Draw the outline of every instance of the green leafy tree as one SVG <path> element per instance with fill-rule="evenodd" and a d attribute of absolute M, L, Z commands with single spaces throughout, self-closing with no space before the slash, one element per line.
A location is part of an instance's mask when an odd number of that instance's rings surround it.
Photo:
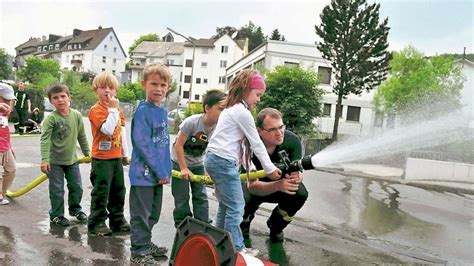
<path fill-rule="evenodd" d="M 412 46 L 408 46 L 401 51 L 394 53 L 393 58 L 390 62 L 390 77 L 380 86 L 375 95 L 373 100 L 374 106 L 379 112 L 387 114 L 417 116 L 417 114 L 423 115 L 425 119 L 438 115 L 460 107 L 460 93 L 462 89 L 464 80 L 460 68 L 455 65 L 454 58 L 446 56 L 438 56 L 427 58 Z M 429 111 L 417 112 L 424 107 L 429 107 Z"/>
<path fill-rule="evenodd" d="M 278 29 L 274 29 L 271 34 L 270 40 L 285 41 L 286 41 L 284 36 L 280 34 L 280 33 Z"/>
<path fill-rule="evenodd" d="M 71 95 L 71 103 L 72 107 L 77 109 L 83 113 L 87 113 L 90 108 L 98 99 L 94 91 L 90 82 L 82 82 L 83 78 L 83 73 L 73 72 L 75 71 L 65 71 L 62 75 L 62 82 L 69 87 Z"/>
<path fill-rule="evenodd" d="M 238 32 L 238 29 L 234 28 L 236 27 L 229 26 L 225 26 L 223 27 L 216 27 L 216 35 L 212 36 L 213 39 L 217 39 L 226 34 L 232 37 L 233 35 L 234 34 Z"/>
<path fill-rule="evenodd" d="M 251 51 L 264 42 L 266 38 L 264 35 L 260 26 L 257 26 L 250 21 L 248 21 L 250 22 L 246 25 L 240 28 L 238 33 L 236 37 L 236 39 L 243 39 L 248 38 L 249 42 L 249 52 Z"/>
<path fill-rule="evenodd" d="M 8 63 L 8 55 L 4 48 L 0 48 L 0 79 L 9 79 L 11 75 L 12 72 L 11 67 Z"/>
<path fill-rule="evenodd" d="M 24 80 L 34 84 L 37 83 L 42 76 L 40 75 L 49 74 L 57 79 L 58 79 L 60 74 L 60 65 L 55 60 L 51 59 L 46 59 L 46 60 L 35 57 L 29 57 L 26 61 L 25 66 L 20 69 L 18 73 L 19 77 Z"/>
<path fill-rule="evenodd" d="M 368 91 L 379 85 L 385 78 L 387 74 L 390 55 L 387 49 L 388 45 L 387 38 L 389 30 L 387 18 L 379 24 L 379 14 L 380 4 L 367 4 L 365 0 L 332 0 L 330 4 L 324 8 L 321 14 L 321 26 L 315 25 L 315 31 L 322 41 L 317 43 L 317 47 L 322 54 L 323 58 L 331 62 L 333 72 L 335 76 L 333 87 L 333 92 L 338 96 L 332 140 L 337 140 L 338 127 L 341 114 L 342 99 L 351 94 L 360 95 L 364 90 Z"/>
<path fill-rule="evenodd" d="M 128 52 L 129 56 L 131 55 L 133 51 L 138 45 L 144 41 L 161 41 L 161 39 L 159 35 L 153 33 L 149 33 L 151 34 L 141 35 L 138 39 L 134 40 L 134 43 L 129 47 Z"/>
<path fill-rule="evenodd" d="M 274 71 L 267 73 L 266 83 L 267 87 L 267 91 L 263 96 L 260 103 L 257 107 L 258 111 L 266 107 L 271 107 L 281 111 L 287 128 L 302 136 L 309 137 L 315 135 L 315 126 L 311 121 L 321 114 L 321 102 L 324 91 L 318 87 L 319 83 L 316 74 L 311 71 L 306 71 L 299 67 L 295 67 L 277 66 Z"/>

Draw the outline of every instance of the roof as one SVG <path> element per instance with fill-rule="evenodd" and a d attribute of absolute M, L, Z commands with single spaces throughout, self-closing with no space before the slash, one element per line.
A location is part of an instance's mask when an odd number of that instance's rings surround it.
<path fill-rule="evenodd" d="M 15 49 L 20 49 L 28 47 L 37 46 L 41 39 L 37 38 L 30 38 L 29 40 L 24 43 L 19 45 L 20 46 L 15 47 Z"/>
<path fill-rule="evenodd" d="M 133 51 L 132 54 L 146 54 L 147 56 L 158 57 L 164 57 L 169 54 L 178 55 L 184 53 L 184 44 L 181 42 L 160 42 L 144 41 L 137 46 Z"/>
<path fill-rule="evenodd" d="M 206 39 L 200 38 L 202 39 L 195 39 L 191 40 L 194 42 L 192 43 L 188 41 L 184 43 L 184 46 L 189 47 L 193 47 L 193 43 L 197 47 L 208 47 L 213 48 L 214 46 L 215 39 Z"/>

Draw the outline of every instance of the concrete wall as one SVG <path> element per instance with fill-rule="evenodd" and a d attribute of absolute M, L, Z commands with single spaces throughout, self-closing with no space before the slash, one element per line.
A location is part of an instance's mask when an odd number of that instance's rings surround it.
<path fill-rule="evenodd" d="M 439 181 L 462 182 L 474 183 L 474 165 L 472 164 L 461 163 L 441 161 L 423 159 L 413 158 L 407 158 L 407 161 L 405 173 L 405 179 L 411 181 Z"/>

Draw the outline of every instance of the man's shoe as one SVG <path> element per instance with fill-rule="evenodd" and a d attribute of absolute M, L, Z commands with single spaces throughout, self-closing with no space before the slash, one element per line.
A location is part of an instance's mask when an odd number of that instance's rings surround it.
<path fill-rule="evenodd" d="M 240 254 L 247 255 L 255 257 L 259 254 L 259 250 L 254 248 L 248 248 L 244 247 L 243 249 L 239 251 Z"/>
<path fill-rule="evenodd" d="M 5 205 L 9 204 L 9 200 L 5 198 L 1 198 L 3 199 L 0 199 L 0 205 Z"/>
<path fill-rule="evenodd" d="M 60 216 L 56 217 L 50 220 L 50 223 L 55 225 L 64 226 L 69 226 L 70 224 L 69 220 L 63 216 Z"/>
<path fill-rule="evenodd" d="M 282 242 L 284 239 L 284 232 L 282 231 L 278 233 L 277 233 L 270 231 L 270 240 L 273 242 Z"/>
<path fill-rule="evenodd" d="M 154 257 L 159 257 L 166 256 L 168 249 L 165 247 L 160 247 L 155 244 L 151 242 L 150 247 L 150 254 Z"/>
<path fill-rule="evenodd" d="M 88 231 L 89 234 L 99 236 L 108 236 L 112 235 L 113 232 L 104 224 L 106 223 L 101 223 L 93 227 L 89 228 Z"/>
<path fill-rule="evenodd" d="M 112 224 L 109 220 L 109 223 L 110 229 L 114 232 L 130 232 L 130 225 L 124 218 L 119 221 L 120 222 L 114 222 Z"/>
<path fill-rule="evenodd" d="M 144 255 L 132 257 L 130 258 L 130 262 L 131 264 L 144 265 L 154 265 L 155 263 L 154 257 L 149 254 L 145 255 Z"/>
<path fill-rule="evenodd" d="M 77 219 L 79 223 L 87 223 L 88 219 L 87 215 L 83 212 L 81 211 L 79 211 L 73 214 L 71 215 L 77 218 L 75 219 Z"/>
<path fill-rule="evenodd" d="M 247 219 L 249 218 L 245 219 L 241 222 L 240 227 L 244 238 L 248 239 L 249 238 L 250 228 L 250 223 L 251 223 L 249 219 Z"/>

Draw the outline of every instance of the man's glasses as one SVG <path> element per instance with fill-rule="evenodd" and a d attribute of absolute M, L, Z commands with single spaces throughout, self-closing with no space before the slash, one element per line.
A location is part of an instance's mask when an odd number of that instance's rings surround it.
<path fill-rule="evenodd" d="M 286 125 L 284 124 L 278 127 L 266 129 L 264 128 L 262 129 L 270 133 L 274 133 L 278 131 L 284 131 L 286 127 Z"/>

